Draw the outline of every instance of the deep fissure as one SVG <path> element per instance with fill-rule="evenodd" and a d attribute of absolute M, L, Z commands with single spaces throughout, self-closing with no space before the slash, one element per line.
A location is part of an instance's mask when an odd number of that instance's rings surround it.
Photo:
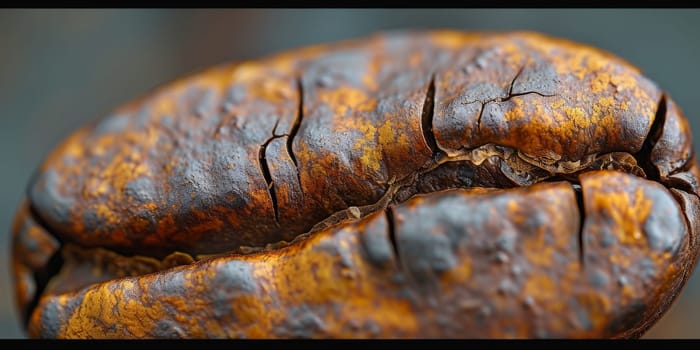
<path fill-rule="evenodd" d="M 394 255 L 396 259 L 398 266 L 401 266 L 401 258 L 399 253 L 399 249 L 396 234 L 395 219 L 392 206 L 389 206 L 384 210 L 387 222 L 388 237 L 392 247 Z"/>
<path fill-rule="evenodd" d="M 435 76 L 434 73 L 431 77 L 424 101 L 421 116 L 421 125 L 423 137 L 434 156 L 443 153 L 438 147 L 433 131 L 434 106 L 435 102 Z"/>
<path fill-rule="evenodd" d="M 32 313 L 37 306 L 41 297 L 43 294 L 52 278 L 58 274 L 64 265 L 62 254 L 62 249 L 63 243 L 57 235 L 52 235 L 58 242 L 59 248 L 51 255 L 43 269 L 34 271 L 32 276 L 36 285 L 35 293 L 24 310 L 20 310 L 23 324 L 26 326 L 28 323 Z M 49 233 L 51 232 L 45 229 L 48 227 L 41 217 L 38 214 L 35 208 L 30 205 L 29 208 L 29 215 L 35 222 L 39 226 L 43 228 Z"/>
<path fill-rule="evenodd" d="M 288 136 L 286 140 L 286 146 L 288 154 L 292 161 L 295 167 L 299 184 L 301 187 L 301 179 L 297 159 L 293 149 L 293 143 L 296 136 L 300 127 L 303 116 L 304 105 L 303 104 L 304 99 L 303 86 L 302 82 L 301 77 L 296 79 L 296 83 L 298 94 L 298 100 L 297 113 L 293 124 Z"/>
<path fill-rule="evenodd" d="M 500 102 L 508 101 L 514 97 L 517 97 L 532 94 L 538 95 L 542 97 L 553 97 L 557 95 L 553 94 L 544 94 L 537 91 L 524 91 L 526 92 L 514 93 L 515 94 L 511 93 L 508 97 L 504 99 L 499 101 Z"/>
<path fill-rule="evenodd" d="M 279 212 L 275 186 L 273 181 L 271 175 L 265 154 L 267 147 L 271 141 L 275 139 L 284 136 L 273 136 L 267 140 L 264 144 L 259 147 L 258 155 L 258 159 L 259 165 L 262 171 L 263 176 L 266 182 L 268 191 L 271 199 L 273 211 L 275 221 L 279 226 Z"/>
<path fill-rule="evenodd" d="M 666 118 L 666 96 L 664 93 L 660 99 L 655 115 L 654 120 L 640 150 L 635 154 L 633 155 L 639 165 L 644 171 L 648 179 L 660 181 L 660 173 L 657 167 L 652 163 L 651 156 L 651 152 L 661 136 Z"/>
<path fill-rule="evenodd" d="M 524 91 L 526 92 L 515 93 L 509 92 L 506 97 L 498 97 L 490 99 L 483 101 L 472 101 L 465 104 L 476 103 L 480 103 L 480 109 L 479 113 L 477 117 L 477 131 L 480 132 L 481 128 L 482 118 L 485 107 L 487 104 L 492 103 L 505 102 L 511 100 L 512 98 L 532 94 L 538 95 L 542 97 L 550 97 L 557 96 L 553 94 L 551 95 L 541 93 L 537 91 Z M 512 85 L 511 88 L 512 91 Z"/>
<path fill-rule="evenodd" d="M 585 269 L 585 251 L 584 230 L 586 214 L 585 211 L 584 200 L 582 188 L 580 184 L 572 184 L 572 188 L 573 188 L 579 213 L 578 243 L 578 254 L 580 266 L 581 270 Z"/>
<path fill-rule="evenodd" d="M 506 99 L 513 95 L 512 94 L 513 88 L 514 86 L 516 81 L 523 71 L 525 67 L 525 65 L 521 66 L 514 77 L 511 81 L 509 87 L 508 95 L 507 95 Z"/>

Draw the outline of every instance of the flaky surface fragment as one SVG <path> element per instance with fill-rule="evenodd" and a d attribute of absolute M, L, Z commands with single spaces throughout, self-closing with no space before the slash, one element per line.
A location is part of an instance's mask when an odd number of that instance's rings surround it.
<path fill-rule="evenodd" d="M 697 260 L 698 175 L 689 124 L 671 98 L 626 61 L 588 46 L 528 32 L 475 34 L 439 31 L 383 34 L 365 39 L 296 50 L 259 60 L 216 67 L 169 84 L 74 133 L 48 157 L 30 183 L 27 204 L 20 210 L 13 230 L 18 303 L 26 318 L 30 335 L 38 337 L 635 337 L 643 333 L 669 306 L 689 276 Z"/>

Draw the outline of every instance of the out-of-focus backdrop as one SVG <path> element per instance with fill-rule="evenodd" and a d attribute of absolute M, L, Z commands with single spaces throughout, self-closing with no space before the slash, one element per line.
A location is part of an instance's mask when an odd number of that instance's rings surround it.
<path fill-rule="evenodd" d="M 21 200 L 28 180 L 45 155 L 73 130 L 87 122 L 105 115 L 113 108 L 179 76 L 216 64 L 234 60 L 250 59 L 294 47 L 363 36 L 379 30 L 431 28 L 451 28 L 469 30 L 502 30 L 521 29 L 534 30 L 594 45 L 621 56 L 639 67 L 675 99 L 690 120 L 696 140 L 700 141 L 700 67 L 700 10 L 626 9 L 492 9 L 283 9 L 175 10 L 138 9 L 86 9 L 32 10 L 0 9 L 0 248 L 0 338 L 20 338 L 25 336 L 18 322 L 9 270 L 9 230 L 14 210 Z M 700 324 L 692 317 L 700 315 L 700 272 L 696 272 L 674 306 L 646 336 L 652 338 L 696 338 L 700 336 Z"/>

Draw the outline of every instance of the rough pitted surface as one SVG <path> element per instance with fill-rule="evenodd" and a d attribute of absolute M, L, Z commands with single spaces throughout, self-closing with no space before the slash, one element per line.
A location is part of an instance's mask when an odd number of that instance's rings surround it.
<path fill-rule="evenodd" d="M 471 33 L 436 31 L 386 33 L 365 39 L 300 49 L 258 60 L 217 67 L 178 80 L 75 132 L 47 158 L 29 184 L 27 199 L 18 212 L 13 229 L 13 265 L 17 300 L 30 337 L 551 337 L 639 337 L 669 308 L 692 272 L 698 257 L 698 171 L 688 122 L 672 99 L 628 62 L 586 45 L 527 32 Z"/>

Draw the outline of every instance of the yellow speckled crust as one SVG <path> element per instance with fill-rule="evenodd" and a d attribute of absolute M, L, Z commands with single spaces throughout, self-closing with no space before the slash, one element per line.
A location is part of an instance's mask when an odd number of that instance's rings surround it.
<path fill-rule="evenodd" d="M 688 122 L 672 99 L 628 62 L 592 47 L 531 32 L 473 33 L 434 31 L 385 33 L 364 39 L 299 49 L 259 60 L 215 67 L 174 82 L 75 132 L 47 158 L 29 186 L 28 197 L 13 226 L 13 270 L 18 304 L 30 336 L 50 338 L 202 338 L 211 337 L 280 338 L 455 337 L 459 338 L 640 337 L 670 306 L 693 270 L 698 256 L 699 175 Z"/>

